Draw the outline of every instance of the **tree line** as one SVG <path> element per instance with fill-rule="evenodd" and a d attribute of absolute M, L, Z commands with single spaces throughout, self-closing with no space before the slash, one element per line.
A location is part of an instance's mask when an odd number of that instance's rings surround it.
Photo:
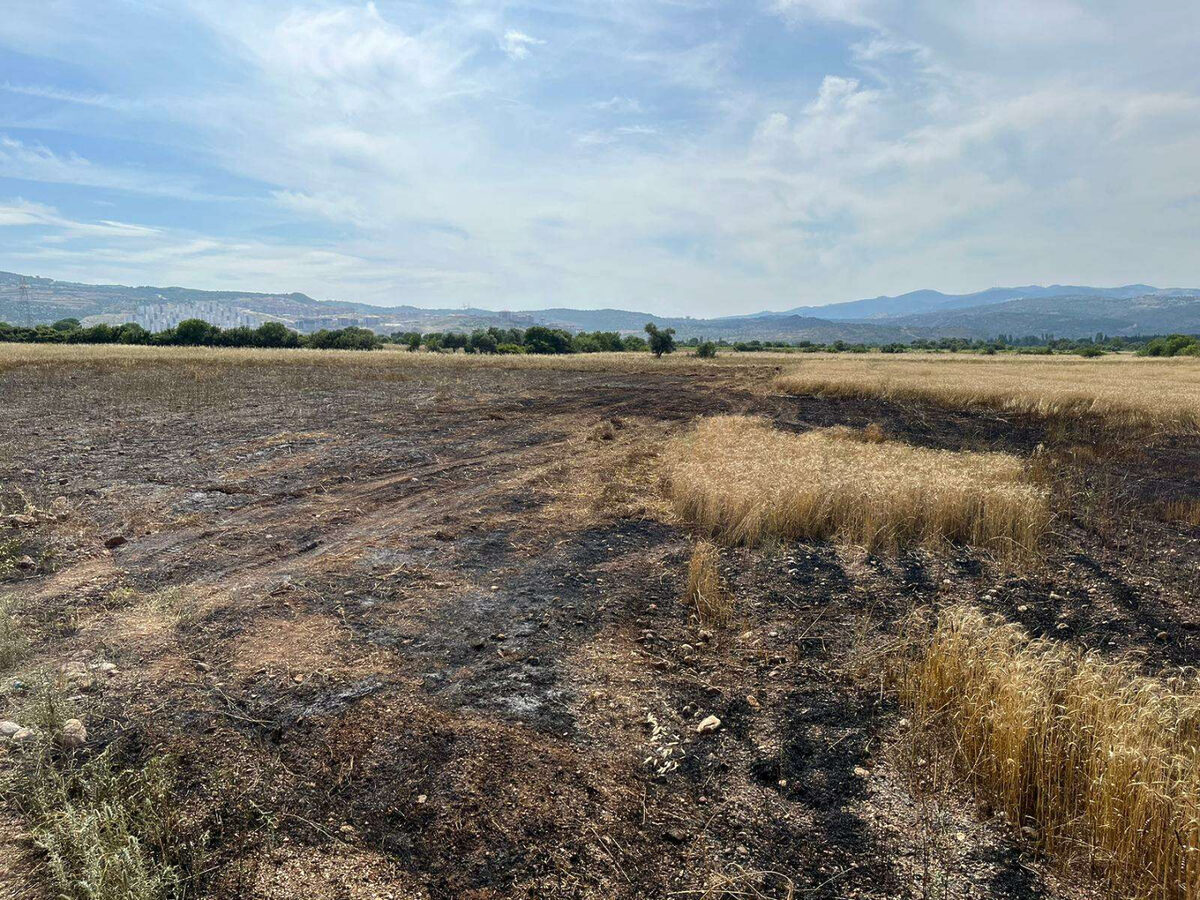
<path fill-rule="evenodd" d="M 467 333 L 450 331 L 425 333 L 410 331 L 393 333 L 387 340 L 412 350 L 424 349 L 433 352 L 461 350 L 470 354 L 562 354 L 608 352 L 652 352 L 657 356 L 675 351 L 674 329 L 658 329 L 654 324 L 647 324 L 645 339 L 639 335 L 623 336 L 615 331 L 572 332 L 545 326 L 532 326 L 526 329 L 489 327 Z"/>
<path fill-rule="evenodd" d="M 0 322 L 0 342 L 375 350 L 387 343 L 430 352 L 457 352 L 472 354 L 561 354 L 611 352 L 650 352 L 659 357 L 681 347 L 691 349 L 697 357 L 710 358 L 723 351 L 746 352 L 764 351 L 848 353 L 930 351 L 1036 354 L 1068 353 L 1089 357 L 1124 351 L 1152 357 L 1200 356 L 1200 336 L 1183 334 L 1112 337 L 1100 333 L 1088 338 L 1056 338 L 1052 335 L 1026 336 L 1001 335 L 987 340 L 950 337 L 881 344 L 767 340 L 740 341 L 689 339 L 677 342 L 674 330 L 648 323 L 642 335 L 623 335 L 615 331 L 572 332 L 546 326 L 477 329 L 469 333 L 453 331 L 423 333 L 414 331 L 396 332 L 385 338 L 367 329 L 351 326 L 303 335 L 276 321 L 255 327 L 241 326 L 224 329 L 200 319 L 188 319 L 171 328 L 153 333 L 136 324 L 83 326 L 77 318 L 64 318 L 52 324 L 24 327 Z"/>
<path fill-rule="evenodd" d="M 224 329 L 200 319 L 184 320 L 172 328 L 152 333 L 134 322 L 117 325 L 100 324 L 85 327 L 75 318 L 66 318 L 49 325 L 26 327 L 0 322 L 0 342 L 182 346 L 372 350 L 382 346 L 383 340 L 371 330 L 355 327 L 321 330 L 304 336 L 278 322 L 268 322 L 256 327 L 240 326 Z"/>

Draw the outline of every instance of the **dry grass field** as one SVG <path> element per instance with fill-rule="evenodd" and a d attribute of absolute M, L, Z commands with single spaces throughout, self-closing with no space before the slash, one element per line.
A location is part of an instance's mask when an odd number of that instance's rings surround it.
<path fill-rule="evenodd" d="M 933 548 L 958 543 L 985 549 L 1004 559 L 1027 559 L 1035 556 L 1050 519 L 1048 493 L 1028 479 L 1026 462 L 1011 454 L 925 449 L 897 441 L 871 440 L 865 433 L 836 428 L 810 430 L 798 435 L 776 430 L 766 419 L 738 416 L 703 419 L 690 433 L 673 441 L 664 458 L 669 491 L 678 514 L 693 525 L 730 543 L 758 544 L 765 539 L 839 541 L 859 545 L 869 551 L 892 551 L 921 545 Z"/>
<path fill-rule="evenodd" d="M 777 380 L 778 389 L 791 394 L 854 397 L 876 397 L 896 401 L 920 400 L 958 409 L 975 409 L 1034 415 L 1048 419 L 1092 421 L 1122 429 L 1188 433 L 1200 432 L 1200 368 L 1193 359 L 1146 359 L 1123 356 L 1094 359 L 1069 358 L 905 355 L 901 357 L 843 355 L 808 358 Z"/>
<path fill-rule="evenodd" d="M 418 354 L 2 346 L 0 358 L 0 899 L 265 900 L 568 898 L 1196 898 L 1196 694 L 1185 670 L 1200 654 L 1200 439 L 1183 413 L 1196 409 L 1197 361 L 848 358 L 742 354 L 707 360 L 630 355 L 508 359 Z M 911 386 L 917 370 L 939 383 L 995 386 L 1002 370 L 1011 402 L 897 389 L 779 389 L 781 375 Z"/>
<path fill-rule="evenodd" d="M 906 698 L 930 733 L 942 735 L 972 784 L 1011 822 L 1030 822 L 1028 836 L 1056 857 L 1077 858 L 1105 874 L 1125 896 L 1191 899 L 1200 896 L 1200 686 L 1193 672 L 1166 680 L 1143 676 L 1133 664 L 1115 662 L 1046 638 L 1032 640 L 1024 630 L 967 606 L 943 610 L 928 646 L 908 676 Z"/>

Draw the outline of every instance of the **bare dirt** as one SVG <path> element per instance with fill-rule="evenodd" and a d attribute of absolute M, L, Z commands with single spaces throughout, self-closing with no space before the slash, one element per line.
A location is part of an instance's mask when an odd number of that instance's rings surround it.
<path fill-rule="evenodd" d="M 102 367 L 16 368 L 0 375 L 0 485 L 6 514 L 35 513 L 0 532 L 29 561 L 0 575 L 31 631 L 35 663 L 52 669 L 76 657 L 117 665 L 84 693 L 92 753 L 113 743 L 128 766 L 165 751 L 180 760 L 179 805 L 210 859 L 195 887 L 207 898 L 1090 897 L 1086 878 L 1057 872 L 965 796 L 924 788 L 932 761 L 910 757 L 904 723 L 884 677 L 886 652 L 913 608 L 969 598 L 1043 633 L 1113 653 L 1136 653 L 1148 668 L 1194 663 L 1200 639 L 1200 530 L 1159 520 L 1164 500 L 1200 496 L 1200 441 L 1168 437 L 1114 449 L 1110 439 L 1026 422 L 878 402 L 782 397 L 769 392 L 771 368 L 633 373 L 435 368 L 358 373 L 258 366 L 178 375 L 166 364 L 127 372 Z M 680 600 L 693 536 L 666 513 L 653 464 L 658 446 L 697 417 L 728 412 L 763 413 L 785 428 L 878 423 L 889 436 L 936 447 L 1003 449 L 1040 459 L 1060 509 L 1045 566 L 1013 574 L 966 550 L 887 559 L 822 544 L 723 550 L 723 571 L 738 602 L 733 625 L 705 632 Z M 0 821 L 0 897 L 39 897 L 36 853 L 11 820 Z M 695 730 L 711 714 L 723 724 L 709 735 Z"/>

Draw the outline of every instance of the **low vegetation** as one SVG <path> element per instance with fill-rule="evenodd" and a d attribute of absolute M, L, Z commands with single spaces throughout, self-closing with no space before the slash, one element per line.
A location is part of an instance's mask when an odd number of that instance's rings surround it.
<path fill-rule="evenodd" d="M 76 319 L 63 319 L 49 326 L 22 327 L 0 322 L 0 342 L 10 343 L 180 346 L 331 349 L 350 350 L 372 350 L 381 346 L 382 340 L 370 330 L 356 327 L 329 330 L 324 329 L 303 336 L 278 322 L 267 322 L 255 328 L 241 326 L 224 329 L 199 319 L 181 321 L 177 326 L 157 332 L 150 332 L 135 323 L 116 325 L 101 324 L 85 327 Z"/>
<path fill-rule="evenodd" d="M 864 440 L 865 434 L 847 430 L 815 430 L 798 435 L 776 430 L 765 420 L 738 415 L 702 419 L 694 430 L 674 442 L 666 451 L 666 477 L 676 513 L 706 533 L 726 542 L 754 545 L 768 538 L 842 541 L 861 545 L 870 550 L 895 551 L 916 545 L 937 547 L 953 541 L 983 548 L 1006 560 L 1034 557 L 1049 521 L 1047 491 L 1027 481 L 1024 462 L 1003 453 L 970 453 L 921 449 L 897 442 Z"/>
<path fill-rule="evenodd" d="M 719 571 L 719 550 L 712 542 L 700 541 L 695 546 L 689 564 L 685 599 L 695 610 L 700 624 L 704 626 L 724 626 L 732 618 L 733 599 Z"/>
<path fill-rule="evenodd" d="M 952 754 L 966 779 L 1013 825 L 1051 854 L 1084 863 L 1103 874 L 1124 897 L 1192 900 L 1200 896 L 1200 686 L 1193 675 L 1162 679 L 1145 677 L 1129 664 L 1108 661 L 1048 639 L 1031 640 L 1023 630 L 965 605 L 944 610 L 903 684 L 903 697 L 912 709 L 917 726 L 936 736 Z"/>
<path fill-rule="evenodd" d="M 776 388 L 787 394 L 887 399 L 896 402 L 921 401 L 958 409 L 979 409 L 1061 420 L 1074 420 L 1123 429 L 1194 433 L 1200 430 L 1200 365 L 1189 359 L 1155 361 L 1125 358 L 1032 360 L 934 357 L 892 358 L 816 359 L 776 379 Z"/>
<path fill-rule="evenodd" d="M 0 596 L 0 673 L 9 670 L 23 659 L 28 649 L 28 642 L 16 619 L 14 609 L 16 604 L 11 596 Z M 0 568 L 0 576 L 4 573 Z M 0 547 L 0 553 L 4 548 Z"/>

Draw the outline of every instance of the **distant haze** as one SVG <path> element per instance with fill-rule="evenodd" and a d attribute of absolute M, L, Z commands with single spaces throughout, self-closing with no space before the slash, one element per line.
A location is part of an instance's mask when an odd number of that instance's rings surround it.
<path fill-rule="evenodd" d="M 1200 4 L 1190 0 L 1147 3 L 1071 0 L 638 0 L 477 0 L 449 3 L 432 0 L 126 0 L 5 3 L 0 31 L 0 268 L 72 281 L 308 294 L 319 299 L 452 309 L 619 308 L 670 316 L 739 316 L 938 287 L 957 294 L 990 285 L 1200 284 Z"/>
<path fill-rule="evenodd" d="M 927 290 L 818 307 L 734 317 L 662 317 L 644 310 L 548 308 L 515 312 L 473 307 L 424 308 L 407 305 L 391 307 L 316 300 L 302 293 L 209 292 L 189 288 L 82 284 L 0 272 L 0 320 L 16 324 L 48 323 L 71 316 L 87 324 L 135 322 L 153 331 L 168 328 L 187 318 L 200 318 L 222 327 L 277 321 L 302 332 L 355 325 L 386 334 L 401 331 L 471 331 L 492 326 L 526 328 L 537 323 L 571 331 L 610 331 L 639 334 L 648 322 L 675 329 L 680 338 L 802 341 L 882 344 L 940 337 L 993 338 L 999 335 L 1080 337 L 1096 335 L 1125 336 L 1176 333 L 1200 334 L 1200 290 L 1166 289 L 1140 284 L 1109 288 L 1059 285 L 993 289 L 956 296 Z"/>

